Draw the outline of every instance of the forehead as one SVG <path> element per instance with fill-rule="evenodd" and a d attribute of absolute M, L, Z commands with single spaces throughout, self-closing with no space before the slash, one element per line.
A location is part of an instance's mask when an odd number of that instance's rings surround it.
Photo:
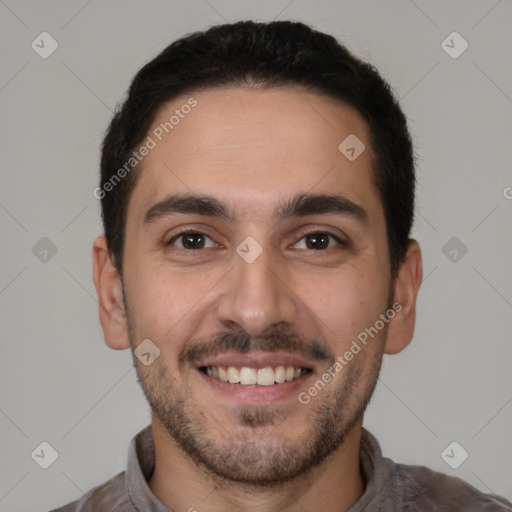
<path fill-rule="evenodd" d="M 130 202 L 129 215 L 143 216 L 148 207 L 173 193 L 206 194 L 215 196 L 235 209 L 262 216 L 261 205 L 269 207 L 279 199 L 299 193 L 326 193 L 339 192 L 377 214 L 381 213 L 379 197 L 372 180 L 372 157 L 368 127 L 357 111 L 341 102 L 322 96 L 292 89 L 266 90 L 230 87 L 200 91 L 179 97 L 161 107 L 147 135 L 153 147 L 141 162 L 140 175 Z M 362 142 L 366 148 L 353 162 L 338 148 L 345 140 Z"/>

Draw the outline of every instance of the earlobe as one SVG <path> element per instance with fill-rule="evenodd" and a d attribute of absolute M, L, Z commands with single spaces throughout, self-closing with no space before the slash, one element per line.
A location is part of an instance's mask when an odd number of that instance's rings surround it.
<path fill-rule="evenodd" d="M 421 250 L 419 244 L 414 240 L 410 238 L 406 255 L 403 262 L 400 267 L 395 282 L 394 302 L 400 305 L 401 309 L 391 321 L 389 325 L 385 348 L 385 354 L 394 354 L 403 350 L 411 341 L 414 333 L 415 321 L 416 302 L 417 296 L 422 279 L 422 263 Z"/>
<path fill-rule="evenodd" d="M 99 304 L 99 316 L 103 331 L 106 344 L 111 348 L 117 350 L 126 349 L 130 347 L 123 296 L 121 278 L 117 270 L 111 260 L 107 242 L 104 236 L 100 236 L 94 241 L 93 248 L 93 276 Z"/>

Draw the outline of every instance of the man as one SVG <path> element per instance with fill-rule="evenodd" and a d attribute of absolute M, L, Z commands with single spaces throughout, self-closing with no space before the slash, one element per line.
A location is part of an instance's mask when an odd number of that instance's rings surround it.
<path fill-rule="evenodd" d="M 131 441 L 127 470 L 60 511 L 285 511 L 512 510 L 503 498 L 482 494 L 464 481 L 417 466 L 404 466 L 383 457 L 376 439 L 362 427 L 363 414 L 373 392 L 384 355 L 402 351 L 413 337 L 416 299 L 423 274 L 419 244 L 409 237 L 413 216 L 415 176 L 412 147 L 406 121 L 389 88 L 375 69 L 357 59 L 335 40 L 300 23 L 284 22 L 263 23 L 241 22 L 212 28 L 177 40 L 140 71 L 131 84 L 128 97 L 112 121 L 102 147 L 101 184 L 94 193 L 102 202 L 105 235 L 94 241 L 94 277 L 106 343 L 113 349 L 132 348 L 138 377 L 152 410 L 152 423 Z"/>

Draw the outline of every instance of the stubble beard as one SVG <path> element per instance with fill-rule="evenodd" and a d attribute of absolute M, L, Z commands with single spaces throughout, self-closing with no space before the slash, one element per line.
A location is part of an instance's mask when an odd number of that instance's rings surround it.
<path fill-rule="evenodd" d="M 166 368 L 162 355 L 149 366 L 144 366 L 133 357 L 133 361 L 140 384 L 154 414 L 176 444 L 196 465 L 199 469 L 220 483 L 232 482 L 253 487 L 270 487 L 284 483 L 306 473 L 324 462 L 326 458 L 340 447 L 349 431 L 362 416 L 372 396 L 380 371 L 382 360 L 382 351 L 372 350 L 370 354 L 354 359 L 308 405 L 296 404 L 292 410 L 277 406 L 241 408 L 223 425 L 213 419 L 200 397 L 194 397 L 186 381 L 180 385 Z M 299 410 L 306 424 L 301 435 L 290 440 L 286 433 L 288 415 Z M 135 347 L 134 327 L 129 318 L 131 346 Z M 373 340 L 374 344 L 383 345 L 383 341 Z"/>

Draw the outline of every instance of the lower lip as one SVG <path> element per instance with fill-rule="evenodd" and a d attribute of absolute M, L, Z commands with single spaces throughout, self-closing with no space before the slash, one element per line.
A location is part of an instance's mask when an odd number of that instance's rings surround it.
<path fill-rule="evenodd" d="M 291 397 L 297 398 L 300 388 L 304 388 L 304 384 L 314 373 L 310 372 L 292 381 L 266 386 L 233 384 L 207 375 L 201 371 L 197 370 L 203 381 L 215 391 L 224 395 L 231 399 L 243 404 L 268 403 L 288 399 Z"/>

